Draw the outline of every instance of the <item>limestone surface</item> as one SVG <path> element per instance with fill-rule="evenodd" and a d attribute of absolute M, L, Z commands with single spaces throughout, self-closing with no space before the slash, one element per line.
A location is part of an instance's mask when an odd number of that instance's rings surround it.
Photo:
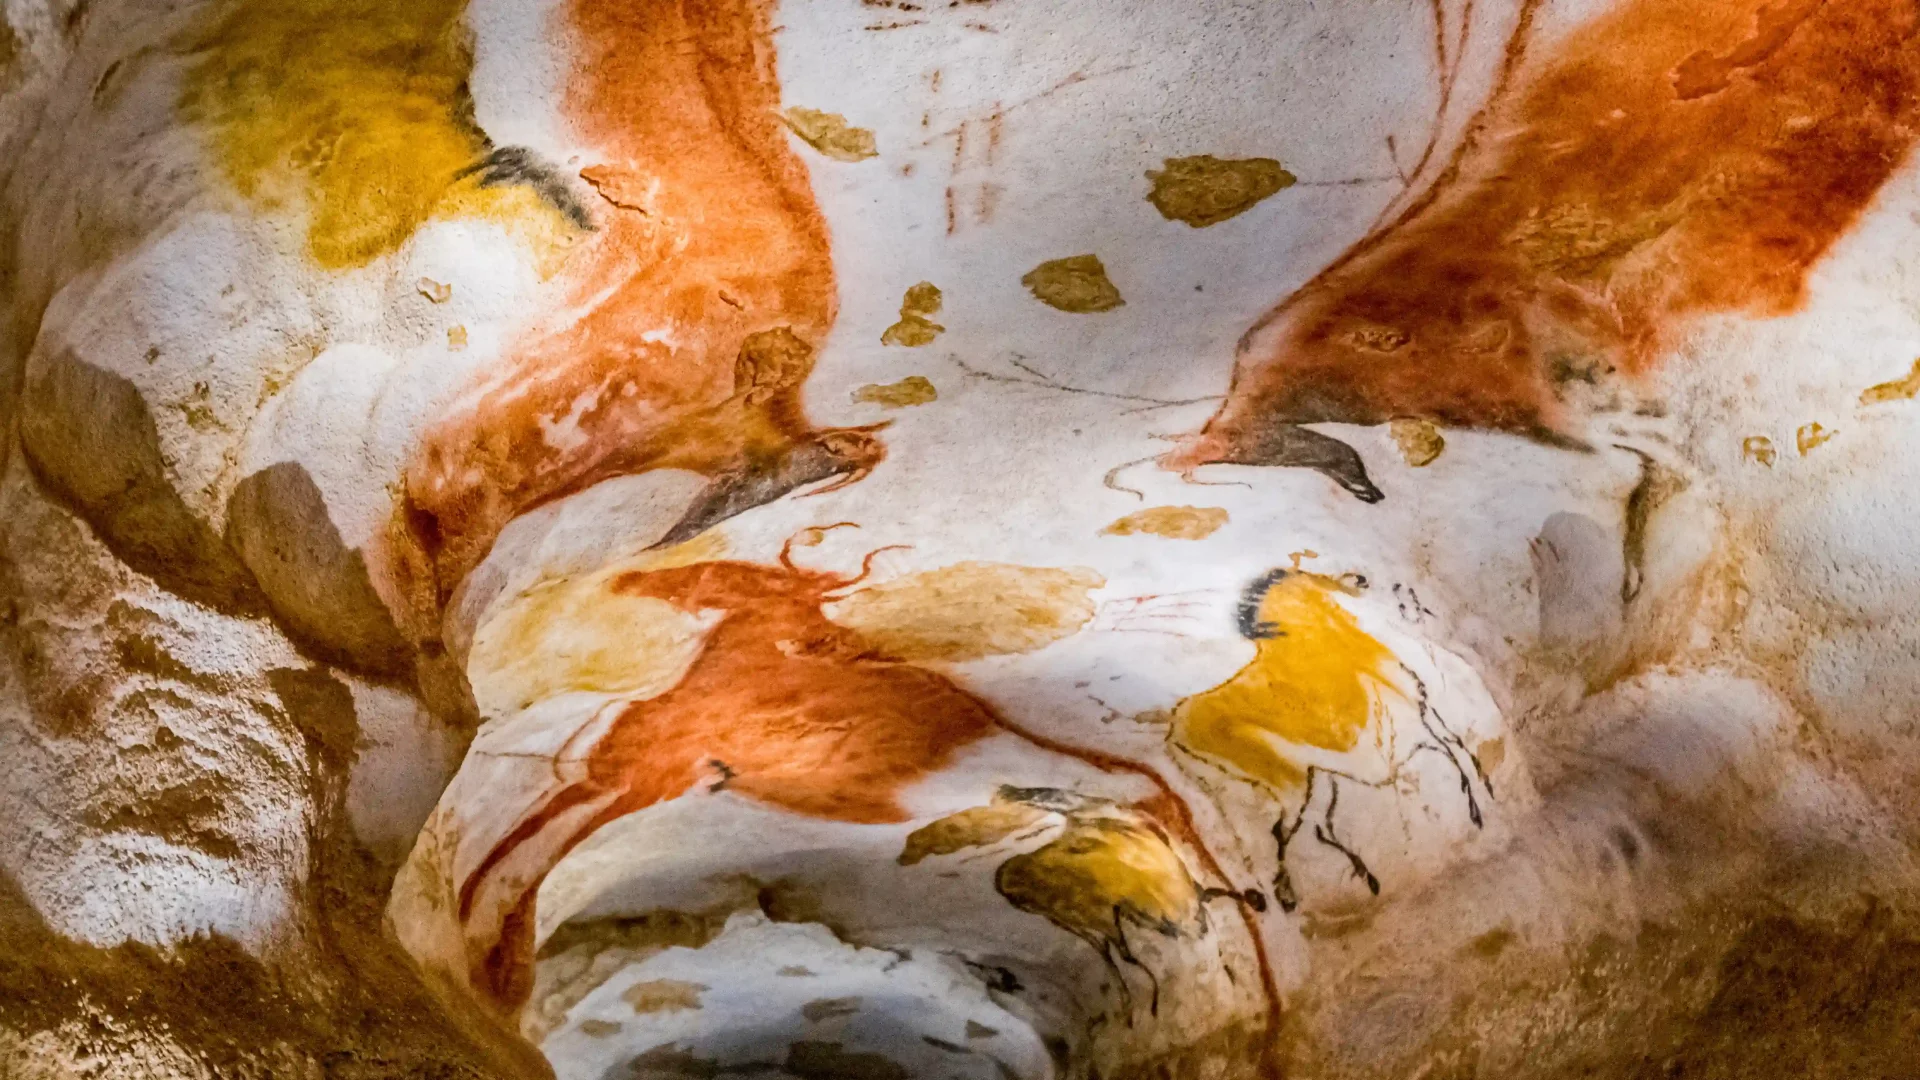
<path fill-rule="evenodd" d="M 1920 0 L 7 0 L 0 4 L 0 1080 L 560 1079 L 567 1080 L 1600 1080 L 1920 1077 L 1920 504 Z"/>

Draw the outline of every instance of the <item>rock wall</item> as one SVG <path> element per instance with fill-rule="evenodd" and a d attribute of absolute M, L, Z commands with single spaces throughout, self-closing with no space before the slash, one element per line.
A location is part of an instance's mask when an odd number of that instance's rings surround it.
<path fill-rule="evenodd" d="M 1323 5 L 1232 0 L 7 0 L 0 21 L 0 1077 L 1131 1078 L 1920 1076 L 1915 524 L 1905 491 L 1920 380 L 1920 6 L 1911 0 L 1485 0 Z"/>

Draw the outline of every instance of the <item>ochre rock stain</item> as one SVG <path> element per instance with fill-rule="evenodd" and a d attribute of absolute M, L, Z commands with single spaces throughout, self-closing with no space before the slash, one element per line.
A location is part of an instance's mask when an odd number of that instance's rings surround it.
<path fill-rule="evenodd" d="M 1268 315 L 1244 338 L 1229 398 L 1204 429 L 1163 461 L 1184 472 L 1206 463 L 1313 464 L 1273 458 L 1275 427 L 1318 422 L 1377 424 L 1401 417 L 1515 433 L 1554 442 L 1579 441 L 1567 407 L 1556 398 L 1556 377 L 1643 376 L 1695 317 L 1711 313 L 1781 316 L 1802 305 L 1808 271 L 1854 223 L 1920 137 L 1920 14 L 1911 0 L 1693 0 L 1631 0 L 1560 42 L 1536 62 L 1521 61 L 1529 18 L 1509 48 L 1513 69 L 1432 191 Z"/>
<path fill-rule="evenodd" d="M 768 18 L 772 0 L 674 0 L 638 5 L 611 0 L 572 0 L 568 10 L 575 53 L 564 112 L 598 157 L 581 175 L 601 195 L 597 231 L 568 270 L 567 296 L 486 381 L 430 429 L 407 471 L 402 525 L 395 533 L 415 607 L 431 609 L 486 552 L 501 527 L 519 512 L 612 476 L 665 467 L 693 469 L 745 494 L 716 499 L 716 516 L 765 501 L 803 483 L 862 471 L 883 453 L 865 431 L 817 432 L 800 409 L 799 388 L 835 315 L 835 283 L 826 225 L 782 126 Z"/>

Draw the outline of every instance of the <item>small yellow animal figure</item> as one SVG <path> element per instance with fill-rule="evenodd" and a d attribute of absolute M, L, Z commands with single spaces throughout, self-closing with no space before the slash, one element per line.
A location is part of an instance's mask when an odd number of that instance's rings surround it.
<path fill-rule="evenodd" d="M 1035 851 L 1014 856 L 997 868 L 995 888 L 1016 908 L 1044 917 L 1094 947 L 1115 976 L 1130 1014 L 1133 1000 L 1114 957 L 1146 973 L 1151 985 L 1150 1012 L 1157 1017 L 1160 999 L 1159 977 L 1133 953 L 1126 934 L 1129 924 L 1174 939 L 1190 926 L 1206 924 L 1201 892 L 1161 829 L 1138 815 L 1098 816 L 1072 813 L 1059 836 Z"/>
<path fill-rule="evenodd" d="M 1322 776 L 1331 790 L 1314 831 L 1315 839 L 1345 854 L 1355 872 L 1377 896 L 1381 885 L 1359 855 L 1340 841 L 1333 822 L 1341 780 L 1373 787 L 1392 785 L 1398 765 L 1413 753 L 1430 749 L 1447 757 L 1459 774 L 1474 825 L 1482 821 L 1461 757 L 1473 756 L 1429 706 L 1424 682 L 1360 625 L 1337 597 L 1360 595 L 1364 578 L 1338 579 L 1298 569 L 1297 557 L 1294 568 L 1271 571 L 1247 586 L 1238 611 L 1238 630 L 1255 645 L 1255 657 L 1225 683 L 1187 698 L 1173 711 L 1168 738 L 1176 747 L 1220 769 L 1259 785 L 1285 804 L 1298 800 L 1291 822 L 1284 813 L 1273 830 L 1280 851 L 1275 893 L 1285 911 L 1299 903 L 1285 864 L 1287 844 L 1302 827 Z M 1402 754 L 1395 746 L 1389 709 L 1397 704 L 1417 710 L 1425 737 Z M 1345 770 L 1304 762 L 1304 756 L 1325 761 L 1329 755 L 1357 755 Z"/>
<path fill-rule="evenodd" d="M 1376 694 L 1404 695 L 1389 673 L 1395 662 L 1392 653 L 1364 631 L 1334 597 L 1339 594 L 1358 595 L 1357 587 L 1336 579 L 1299 570 L 1276 570 L 1249 585 L 1239 611 L 1239 631 L 1256 646 L 1256 656 L 1227 682 L 1186 699 L 1174 711 L 1171 737 L 1178 745 L 1213 764 L 1242 775 L 1278 794 L 1293 794 L 1307 782 L 1306 768 L 1285 752 L 1288 744 L 1309 746 L 1336 753 L 1353 752 L 1374 716 Z"/>

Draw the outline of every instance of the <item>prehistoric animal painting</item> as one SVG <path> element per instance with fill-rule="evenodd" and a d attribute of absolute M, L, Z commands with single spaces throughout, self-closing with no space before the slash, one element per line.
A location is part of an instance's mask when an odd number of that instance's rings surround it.
<path fill-rule="evenodd" d="M 826 226 L 781 115 L 770 18 L 772 0 L 686 0 L 638 5 L 608 0 L 572 0 L 564 10 L 578 54 L 563 101 L 567 119 L 592 152 L 578 176 L 596 210 L 594 231 L 576 250 L 558 282 L 564 295 L 511 349 L 507 358 L 430 429 L 407 471 L 398 546 L 416 552 L 417 603 L 430 608 L 484 555 L 498 531 L 514 514 L 613 476 L 669 467 L 710 477 L 711 489 L 664 543 L 676 542 L 734 513 L 830 477 L 855 481 L 884 456 L 871 428 L 822 432 L 806 420 L 799 393 L 836 312 L 835 278 Z"/>
<path fill-rule="evenodd" d="M 1301 466 L 1318 470 L 1364 501 L 1380 498 L 1351 449 L 1299 426 L 1327 422 L 1374 425 L 1405 418 L 1508 433 L 1572 448 L 1586 445 L 1573 398 L 1596 383 L 1635 385 L 1698 317 L 1718 312 L 1777 317 L 1802 305 L 1809 271 L 1858 218 L 1920 139 L 1920 7 L 1910 0 L 1632 0 L 1534 55 L 1537 0 L 1525 0 L 1494 89 L 1452 156 L 1422 156 L 1430 182 L 1388 211 L 1393 215 L 1321 274 L 1262 318 L 1243 339 L 1227 400 L 1205 426 L 1162 460 L 1185 475 L 1210 463 Z M 1442 73 L 1449 71 L 1445 33 L 1438 42 Z"/>
<path fill-rule="evenodd" d="M 1145 973 L 1150 983 L 1149 1013 L 1159 1015 L 1161 982 L 1151 967 L 1140 960 L 1127 940 L 1129 927 L 1171 939 L 1207 930 L 1204 896 L 1164 830 L 1147 815 L 1115 808 L 1088 809 L 1070 813 L 1060 834 L 1035 850 L 1017 855 L 1001 864 L 994 877 L 996 889 L 1015 907 L 1041 916 L 1092 945 L 1111 971 L 1130 1015 L 1132 1010 L 1131 992 L 1115 958 Z"/>
<path fill-rule="evenodd" d="M 1205 902 L 1231 893 L 1198 885 L 1163 824 L 1144 810 L 1052 788 L 1020 788 L 1002 786 L 991 803 L 946 816 L 909 834 L 898 861 L 913 866 L 926 859 L 1056 832 L 1042 845 L 1004 860 L 995 871 L 994 887 L 1013 907 L 1042 917 L 1091 946 L 1108 966 L 1130 1018 L 1134 1003 L 1121 963 L 1143 972 L 1151 987 L 1149 1014 L 1159 1015 L 1160 977 L 1138 957 L 1129 942 L 1129 931 L 1154 933 L 1168 939 L 1204 935 L 1211 928 Z"/>
<path fill-rule="evenodd" d="M 503 1003 L 516 1006 L 528 992 L 532 904 L 539 880 L 567 851 L 608 821 L 696 789 L 725 790 L 800 814 L 856 824 L 906 821 L 898 793 L 948 763 L 958 750 L 996 731 L 994 712 L 945 676 L 889 657 L 855 632 L 830 621 L 820 609 L 836 593 L 864 579 L 801 569 L 784 550 L 778 567 L 723 560 L 620 576 L 610 586 L 619 594 L 661 600 L 690 613 L 723 611 L 685 675 L 665 693 L 624 705 L 599 741 L 584 752 L 584 775 L 557 790 L 493 847 L 460 887 L 460 917 L 473 920 L 483 887 L 503 861 L 533 859 L 532 869 L 507 875 L 513 895 L 489 903 L 500 910 L 476 963 L 472 981 Z"/>
<path fill-rule="evenodd" d="M 926 662 L 963 660 L 1039 649 L 1084 627 L 1095 613 L 1087 594 L 1103 583 L 1091 572 L 966 562 L 857 589 L 872 570 L 874 551 L 854 576 L 804 569 L 791 559 L 795 542 L 817 540 L 822 529 L 798 533 L 772 566 L 727 559 L 617 573 L 606 582 L 621 613 L 665 605 L 669 614 L 659 629 L 627 640 L 668 642 L 659 670 L 671 683 L 647 686 L 650 697 L 620 701 L 593 745 L 556 754 L 556 775 L 567 775 L 463 876 L 457 906 L 473 948 L 470 976 L 475 986 L 506 1007 L 518 1006 L 529 990 L 533 903 L 541 879 L 566 853 L 608 821 L 697 790 L 726 791 L 800 815 L 858 825 L 907 821 L 899 793 L 949 765 L 960 750 L 993 734 L 1012 734 L 1045 752 L 1069 755 L 1103 770 L 1129 772 L 1159 780 L 1145 767 L 1029 734 Z M 1191 838 L 1187 816 L 1177 807 L 1160 815 Z M 583 601 L 572 596 L 564 610 L 577 613 Z M 539 683 L 520 672 L 514 685 Z"/>
<path fill-rule="evenodd" d="M 1382 886 L 1361 853 L 1342 840 L 1336 823 L 1342 784 L 1386 789 L 1402 782 L 1403 767 L 1418 753 L 1440 754 L 1457 776 L 1470 820 L 1477 829 L 1484 822 L 1473 784 L 1487 791 L 1487 781 L 1472 751 L 1431 705 L 1424 680 L 1363 628 L 1339 599 L 1359 595 L 1362 583 L 1295 569 L 1274 570 L 1248 585 L 1238 609 L 1238 632 L 1255 646 L 1255 657 L 1226 682 L 1183 700 L 1173 711 L 1167 739 L 1177 749 L 1259 787 L 1285 807 L 1272 830 L 1278 847 L 1275 894 L 1284 910 L 1292 911 L 1301 901 L 1288 866 L 1288 847 L 1313 817 L 1312 838 L 1346 857 L 1355 875 L 1377 896 Z"/>
<path fill-rule="evenodd" d="M 473 60 L 461 23 L 467 0 L 430 0 L 398 5 L 375 0 L 303 0 L 267 5 L 230 2 L 215 4 L 186 38 L 196 57 L 181 92 L 181 115 L 205 129 L 228 181 L 259 209 L 305 214 L 308 254 L 330 271 L 357 267 L 396 250 L 429 218 L 480 218 L 502 224 L 536 248 L 543 263 L 551 264 L 591 221 L 572 188 L 524 147 L 495 147 L 475 122 L 468 87 Z"/>

